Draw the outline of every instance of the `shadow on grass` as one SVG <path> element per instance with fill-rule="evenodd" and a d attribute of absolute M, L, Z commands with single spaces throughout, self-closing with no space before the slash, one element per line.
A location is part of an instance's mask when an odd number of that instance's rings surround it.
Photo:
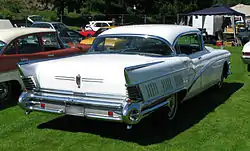
<path fill-rule="evenodd" d="M 39 125 L 38 126 L 39 129 L 53 129 L 72 132 L 80 132 L 89 133 L 102 136 L 108 138 L 137 143 L 140 145 L 149 145 L 162 142 L 163 141 L 174 138 L 176 136 L 180 133 L 188 129 L 197 123 L 201 120 L 207 115 L 220 105 L 226 102 L 230 96 L 241 88 L 244 85 L 240 83 L 225 83 L 221 90 L 211 89 L 206 91 L 192 99 L 181 104 L 178 111 L 176 118 L 171 122 L 167 120 L 167 116 L 166 110 L 163 109 L 142 120 L 139 124 L 135 125 L 132 130 L 126 130 L 125 125 L 118 123 L 106 122 L 94 120 L 88 120 L 84 118 L 80 117 L 67 116 L 63 116 Z"/>

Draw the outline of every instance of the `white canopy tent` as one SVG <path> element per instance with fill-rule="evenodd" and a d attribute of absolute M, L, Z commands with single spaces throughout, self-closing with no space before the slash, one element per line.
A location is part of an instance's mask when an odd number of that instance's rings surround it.
<path fill-rule="evenodd" d="M 230 8 L 241 13 L 245 14 L 245 16 L 250 16 L 250 5 L 238 4 Z"/>

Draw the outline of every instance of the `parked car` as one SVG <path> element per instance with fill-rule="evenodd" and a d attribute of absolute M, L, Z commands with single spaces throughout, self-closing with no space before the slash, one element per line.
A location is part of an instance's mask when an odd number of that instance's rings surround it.
<path fill-rule="evenodd" d="M 81 40 L 80 44 L 85 45 L 90 45 L 88 46 L 92 45 L 93 42 L 96 37 L 103 32 L 109 29 L 114 28 L 114 26 L 110 26 L 108 27 L 104 27 L 100 28 L 96 31 L 92 37 L 86 38 L 82 40 Z"/>
<path fill-rule="evenodd" d="M 13 28 L 11 29 L 1 29 L 0 32 L 0 102 L 2 102 L 9 99 L 11 95 L 11 90 L 14 89 L 13 84 L 17 84 L 23 86 L 18 73 L 16 63 L 22 61 L 31 60 L 45 58 L 56 58 L 64 56 L 67 56 L 75 54 L 83 53 L 83 51 L 77 48 L 70 48 L 60 40 L 56 31 L 52 29 L 32 28 Z"/>
<path fill-rule="evenodd" d="M 33 25 L 32 23 L 31 27 L 36 28 L 49 28 L 59 31 L 65 28 L 68 28 L 66 25 L 60 22 L 50 22 L 36 21 L 38 22 L 33 22 Z"/>
<path fill-rule="evenodd" d="M 111 25 L 115 22 L 111 21 L 89 21 L 89 25 L 88 23 L 85 27 L 85 30 L 92 30 L 96 31 L 100 28 L 102 27 L 106 27 L 113 26 Z"/>
<path fill-rule="evenodd" d="M 65 39 L 73 41 L 75 41 L 75 43 L 79 43 L 83 38 L 84 40 L 84 36 L 83 36 L 78 32 L 70 29 L 64 24 L 60 22 L 34 22 L 31 26 L 31 27 L 40 28 L 50 28 L 55 30 L 58 31 L 59 35 L 63 38 L 62 39 L 66 41 Z"/>
<path fill-rule="evenodd" d="M 200 31 L 194 27 L 173 25 L 133 25 L 129 26 L 122 26 L 105 31 L 96 38 L 92 46 L 87 54 L 77 56 L 73 57 L 46 61 L 39 61 L 31 63 L 27 62 L 18 63 L 20 73 L 23 81 L 26 87 L 19 99 L 20 106 L 25 109 L 27 114 L 31 111 L 41 111 L 62 114 L 66 114 L 96 119 L 115 121 L 127 124 L 127 128 L 131 128 L 132 124 L 136 124 L 156 110 L 163 107 L 169 111 L 167 116 L 171 121 L 175 116 L 178 108 L 178 104 L 193 97 L 212 86 L 221 87 L 224 79 L 230 74 L 230 53 L 226 50 L 215 49 L 204 46 L 203 39 Z M 105 44 L 110 40 L 116 41 L 115 45 Z"/>
<path fill-rule="evenodd" d="M 94 35 L 96 31 L 94 31 L 90 26 L 87 30 L 84 28 L 81 29 L 83 30 L 79 32 L 82 36 L 86 37 L 90 37 Z"/>
<path fill-rule="evenodd" d="M 243 46 L 242 55 L 242 60 L 246 65 L 247 63 L 247 71 L 250 72 L 250 41 L 248 42 Z"/>

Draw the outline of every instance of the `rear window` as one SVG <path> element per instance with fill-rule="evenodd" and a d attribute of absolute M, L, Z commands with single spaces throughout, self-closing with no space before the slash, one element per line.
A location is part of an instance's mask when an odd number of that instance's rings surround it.
<path fill-rule="evenodd" d="M 38 23 L 36 24 L 34 24 L 30 27 L 43 28 L 51 28 L 53 27 L 49 24 L 41 23 L 42 24 Z"/>

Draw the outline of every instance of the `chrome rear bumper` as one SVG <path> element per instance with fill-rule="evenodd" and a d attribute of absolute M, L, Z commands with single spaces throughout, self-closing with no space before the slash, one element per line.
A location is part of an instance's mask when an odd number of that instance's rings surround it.
<path fill-rule="evenodd" d="M 103 98 L 80 97 L 63 95 L 45 93 L 27 92 L 23 92 L 19 98 L 18 102 L 20 106 L 28 112 L 33 111 L 40 111 L 59 114 L 64 114 L 78 116 L 82 116 L 88 118 L 96 119 L 113 121 L 120 122 L 128 124 L 136 124 L 143 118 L 149 115 L 149 114 L 157 109 L 162 107 L 168 104 L 168 101 L 162 102 L 150 107 L 147 107 L 147 109 L 143 110 L 143 102 L 133 103 L 128 103 L 124 97 L 118 100 Z"/>

